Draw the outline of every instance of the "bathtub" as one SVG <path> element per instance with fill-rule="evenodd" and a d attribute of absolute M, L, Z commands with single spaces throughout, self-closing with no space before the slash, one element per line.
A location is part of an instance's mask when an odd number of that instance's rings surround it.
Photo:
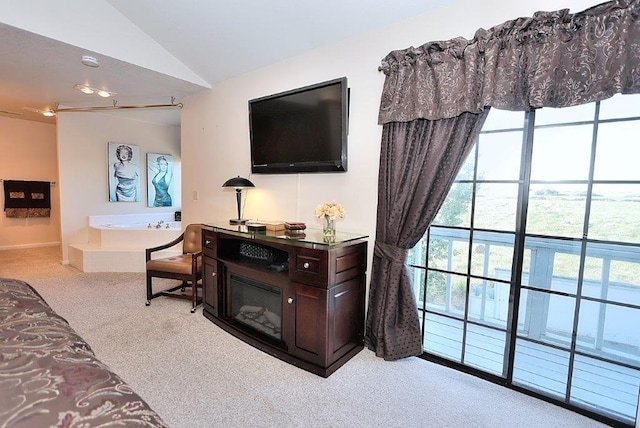
<path fill-rule="evenodd" d="M 130 215 L 90 216 L 89 223 L 88 243 L 73 244 L 69 245 L 69 261 L 71 265 L 85 272 L 145 272 L 145 249 L 165 244 L 177 238 L 182 232 L 182 224 L 173 220 L 173 212 L 164 214 Z M 154 258 L 181 254 L 181 247 L 177 246 L 154 254 Z M 159 228 L 154 227 L 159 224 Z"/>
<path fill-rule="evenodd" d="M 181 222 L 169 222 L 161 224 L 161 228 L 154 228 L 157 223 L 153 223 L 151 228 L 147 227 L 150 223 L 141 223 L 123 223 L 117 224 L 109 223 L 102 225 L 94 226 L 90 226 L 89 231 L 89 242 L 96 244 L 102 247 L 130 247 L 143 249 L 164 244 L 169 242 L 177 237 L 181 234 L 182 230 Z M 169 228 L 165 227 L 170 224 Z"/>

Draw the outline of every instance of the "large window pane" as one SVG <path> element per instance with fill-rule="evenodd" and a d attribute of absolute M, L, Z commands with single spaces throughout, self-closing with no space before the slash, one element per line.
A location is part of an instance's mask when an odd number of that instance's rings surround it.
<path fill-rule="evenodd" d="M 594 172 L 594 180 L 640 180 L 640 169 L 637 164 L 640 159 L 640 145 L 637 141 L 637 136 L 640 135 L 640 121 L 625 122 L 605 123 L 599 125 Z M 637 99 L 635 103 L 640 104 Z"/>
<path fill-rule="evenodd" d="M 640 368 L 640 335 L 638 335 L 638 327 L 640 323 L 640 311 L 632 308 L 611 304 L 583 300 L 580 307 L 579 321 L 577 335 L 577 347 L 583 352 L 630 364 Z"/>
<path fill-rule="evenodd" d="M 469 231 L 440 228 L 433 227 L 430 234 L 429 249 L 429 268 L 433 268 L 466 274 L 468 269 Z"/>
<path fill-rule="evenodd" d="M 587 185 L 562 184 L 531 184 L 527 221 L 527 234 L 534 234 L 567 237 L 582 237 L 585 212 Z"/>
<path fill-rule="evenodd" d="M 433 311 L 442 312 L 453 316 L 460 317 L 464 316 L 465 305 L 466 283 L 467 281 L 466 276 L 461 275 L 447 274 L 439 272 L 428 271 L 427 278 L 427 308 Z"/>
<path fill-rule="evenodd" d="M 497 327 L 506 328 L 507 326 L 508 307 L 509 303 L 510 287 L 508 283 L 504 283 L 472 278 L 470 284 L 470 288 L 468 318 L 473 321 Z"/>
<path fill-rule="evenodd" d="M 573 317 L 575 306 L 575 298 L 563 296 L 548 293 L 524 289 L 521 292 L 518 319 L 518 335 L 524 337 L 553 344 L 559 346 L 569 348 L 573 329 Z"/>
<path fill-rule="evenodd" d="M 511 132 L 484 134 L 480 135 L 478 147 L 478 157 L 477 180 L 518 180 L 520 172 L 520 165 L 522 148 L 522 131 Z"/>
<path fill-rule="evenodd" d="M 614 302 L 620 302 L 640 306 L 640 248 L 635 247 L 602 243 L 587 243 L 587 257 L 585 261 L 585 278 L 583 283 L 582 296 L 596 298 Z"/>
<path fill-rule="evenodd" d="M 588 236 L 592 239 L 640 243 L 640 184 L 594 184 L 589 223 L 589 229 Z"/>
<path fill-rule="evenodd" d="M 469 227 L 470 221 L 471 204 L 473 189 L 473 183 L 454 183 L 446 199 L 433 222 L 434 225 L 448 226 Z"/>
<path fill-rule="evenodd" d="M 515 231 L 517 206 L 518 184 L 483 183 L 478 183 L 476 190 L 476 198 L 474 228 L 509 231 Z"/>
<path fill-rule="evenodd" d="M 528 255 L 523 263 L 521 284 L 526 286 L 572 294 L 576 294 L 580 262 L 581 243 L 577 241 L 532 237 L 526 237 L 525 246 Z"/>
<path fill-rule="evenodd" d="M 628 423 L 634 423 L 638 401 L 638 392 L 640 385 L 640 371 L 623 367 L 577 354 L 574 362 L 571 392 L 571 401 L 578 405 L 612 417 L 618 420 Z"/>
<path fill-rule="evenodd" d="M 473 247 L 471 271 L 471 274 L 488 278 L 503 279 L 510 279 L 513 256 L 514 235 L 505 233 L 497 233 L 477 232 L 474 235 L 472 249 Z"/>
<path fill-rule="evenodd" d="M 565 395 L 568 374 L 569 356 L 568 352 L 556 349 L 551 347 L 522 340 L 517 340 L 514 362 L 513 383 L 528 387 L 538 391 L 546 395 L 550 395 L 562 399 Z"/>
<path fill-rule="evenodd" d="M 593 125 L 583 125 L 581 126 L 572 126 L 536 129 L 534 138 L 531 165 L 531 180 L 588 180 L 593 129 Z"/>
<path fill-rule="evenodd" d="M 448 358 L 454 361 L 461 362 L 462 348 L 463 324 L 462 321 L 436 315 L 431 313 L 427 313 L 426 317 L 423 342 L 425 351 Z"/>
<path fill-rule="evenodd" d="M 469 324 L 466 338 L 464 362 L 469 365 L 499 376 L 503 376 L 503 357 L 506 339 L 506 332 L 492 329 L 485 327 Z"/>

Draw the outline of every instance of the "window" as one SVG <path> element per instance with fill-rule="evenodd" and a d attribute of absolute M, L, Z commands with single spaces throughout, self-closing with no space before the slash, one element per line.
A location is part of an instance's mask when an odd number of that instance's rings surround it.
<path fill-rule="evenodd" d="M 432 225 L 407 258 L 421 320 L 424 352 L 502 379 L 508 384 L 544 395 L 550 399 L 627 424 L 635 423 L 640 383 L 640 231 L 640 109 L 639 96 L 619 95 L 601 102 L 562 109 L 547 108 L 529 112 L 509 112 L 492 109 L 475 146 Z"/>

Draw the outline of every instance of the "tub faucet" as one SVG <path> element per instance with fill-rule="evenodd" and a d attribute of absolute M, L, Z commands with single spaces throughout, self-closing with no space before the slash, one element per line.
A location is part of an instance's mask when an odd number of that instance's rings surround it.
<path fill-rule="evenodd" d="M 162 220 L 161 220 L 156 224 L 155 228 L 160 229 L 162 224 L 165 222 Z"/>

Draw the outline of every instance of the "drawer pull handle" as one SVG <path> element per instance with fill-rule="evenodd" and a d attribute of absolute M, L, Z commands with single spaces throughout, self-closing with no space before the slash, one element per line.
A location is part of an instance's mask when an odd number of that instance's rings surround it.
<path fill-rule="evenodd" d="M 215 277 L 216 276 L 216 272 L 213 272 L 212 275 L 212 277 Z"/>
<path fill-rule="evenodd" d="M 309 264 L 308 262 L 305 262 L 303 265 L 304 268 L 307 269 L 308 269 L 310 265 Z"/>
<path fill-rule="evenodd" d="M 292 304 L 294 300 L 294 299 L 290 297 L 290 298 L 287 299 L 287 302 L 290 304 Z"/>
<path fill-rule="evenodd" d="M 205 245 L 207 245 L 211 244 L 212 241 L 210 240 L 206 240 L 205 243 Z"/>

